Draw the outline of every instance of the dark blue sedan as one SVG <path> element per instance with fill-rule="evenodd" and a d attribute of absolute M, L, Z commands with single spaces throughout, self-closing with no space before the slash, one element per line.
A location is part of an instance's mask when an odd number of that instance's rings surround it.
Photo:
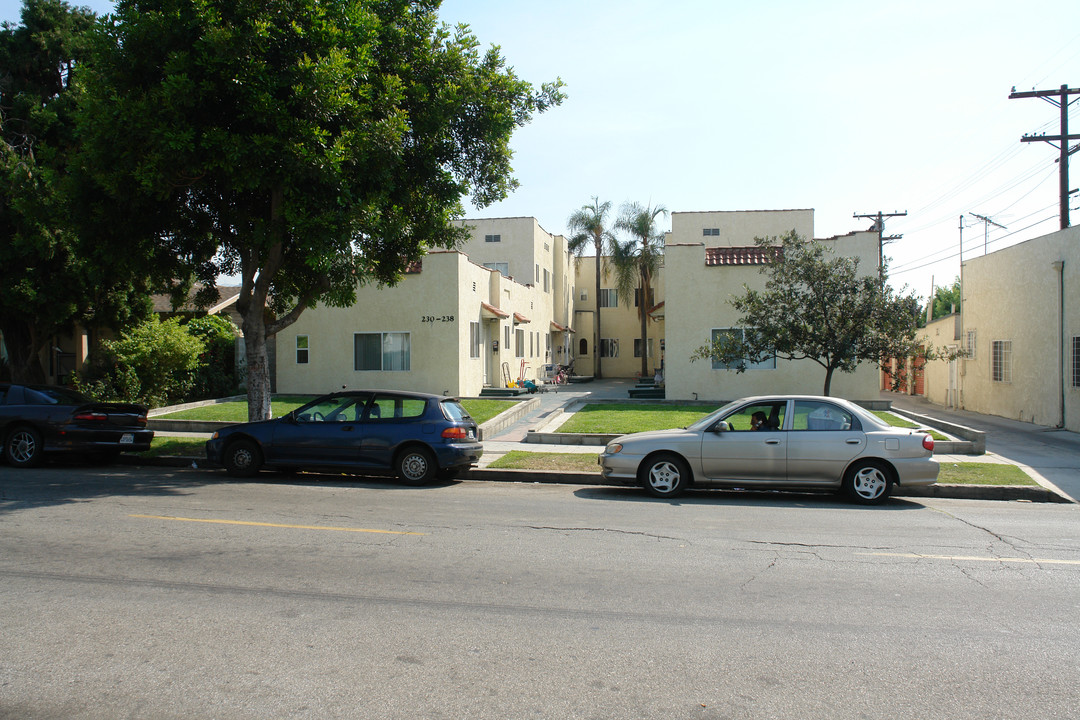
<path fill-rule="evenodd" d="M 393 472 L 409 485 L 425 484 L 436 478 L 447 479 L 476 464 L 483 453 L 477 425 L 457 399 L 430 394 L 392 391 L 353 391 L 335 393 L 318 398 L 280 418 L 265 421 L 232 425 L 216 431 L 206 446 L 208 461 L 225 467 L 232 476 L 249 477 L 265 467 L 296 469 L 317 468 L 362 472 L 372 470 Z"/>

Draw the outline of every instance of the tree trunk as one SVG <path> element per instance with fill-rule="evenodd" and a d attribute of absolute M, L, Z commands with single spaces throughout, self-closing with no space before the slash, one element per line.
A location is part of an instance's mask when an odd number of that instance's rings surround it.
<path fill-rule="evenodd" d="M 648 310 L 647 303 L 647 299 L 649 287 L 649 278 L 647 273 L 642 273 L 641 289 L 639 303 L 639 309 L 641 329 L 641 372 L 640 377 L 643 381 L 648 375 L 647 330 Z"/>
<path fill-rule="evenodd" d="M 262 304 L 252 302 L 244 314 L 242 328 L 245 341 L 245 352 L 247 369 L 248 422 L 253 422 L 271 418 L 271 385 L 267 352 L 265 319 Z"/>
<path fill-rule="evenodd" d="M 43 384 L 48 380 L 40 359 L 40 351 L 45 343 L 40 340 L 34 328 L 28 323 L 16 320 L 4 322 L 2 329 L 3 340 L 8 353 L 12 378 L 14 382 L 25 384 Z"/>
<path fill-rule="evenodd" d="M 826 368 L 826 373 L 823 391 L 823 396 L 830 396 L 831 388 L 831 382 L 833 374 L 834 368 L 830 366 Z"/>

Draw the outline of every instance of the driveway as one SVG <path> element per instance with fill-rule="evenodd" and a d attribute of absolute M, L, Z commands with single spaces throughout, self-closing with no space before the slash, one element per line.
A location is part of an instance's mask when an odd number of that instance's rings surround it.
<path fill-rule="evenodd" d="M 891 400 L 895 408 L 940 418 L 986 433 L 986 450 L 1022 467 L 1025 471 L 1038 476 L 1075 502 L 1080 502 L 1080 434 L 1061 429 L 1043 426 L 962 410 L 949 409 L 932 403 L 923 398 L 887 392 L 882 392 L 882 398 Z"/>

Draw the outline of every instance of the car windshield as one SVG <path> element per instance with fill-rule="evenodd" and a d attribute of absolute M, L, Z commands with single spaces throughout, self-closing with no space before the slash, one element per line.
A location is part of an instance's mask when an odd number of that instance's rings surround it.
<path fill-rule="evenodd" d="M 684 429 L 691 430 L 700 430 L 709 427 L 718 420 L 721 416 L 737 406 L 742 402 L 737 400 L 729 403 L 712 412 L 696 422 Z"/>
<path fill-rule="evenodd" d="M 79 405 L 93 402 L 91 399 L 73 390 L 61 387 L 37 386 L 24 388 L 27 404 L 72 405 Z"/>
<path fill-rule="evenodd" d="M 444 416 L 451 421 L 460 422 L 472 419 L 471 417 L 462 405 L 455 400 L 445 400 L 440 403 Z"/>

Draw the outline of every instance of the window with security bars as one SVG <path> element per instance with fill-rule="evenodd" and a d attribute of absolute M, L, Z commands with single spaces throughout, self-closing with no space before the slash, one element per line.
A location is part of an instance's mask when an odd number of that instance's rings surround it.
<path fill-rule="evenodd" d="M 965 333 L 965 356 L 969 359 L 976 360 L 976 349 L 977 345 L 976 340 L 976 330 L 967 330 Z"/>
<path fill-rule="evenodd" d="M 481 355 L 481 328 L 479 322 L 470 322 L 470 358 L 479 358 Z"/>
<path fill-rule="evenodd" d="M 991 344 L 991 362 L 992 380 L 996 382 L 1008 383 L 1011 382 L 1011 365 L 1012 341 L 993 341 Z"/>
<path fill-rule="evenodd" d="M 1072 341 L 1072 387 L 1080 387 L 1080 336 L 1073 336 Z"/>

